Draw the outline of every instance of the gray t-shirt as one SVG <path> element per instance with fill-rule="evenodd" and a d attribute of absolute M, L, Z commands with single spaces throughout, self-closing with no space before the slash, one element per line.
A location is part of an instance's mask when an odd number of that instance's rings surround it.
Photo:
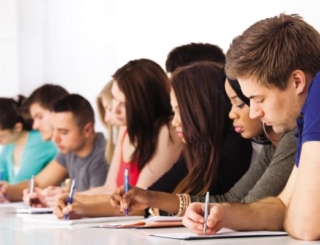
<path fill-rule="evenodd" d="M 105 182 L 107 174 L 108 169 L 108 165 L 105 158 L 105 153 L 106 141 L 102 133 L 97 133 L 92 151 L 87 157 L 83 158 L 78 157 L 75 153 L 63 154 L 59 153 L 56 158 L 57 162 L 67 169 L 69 178 L 76 179 L 76 191 L 83 191 L 87 190 L 91 187 L 95 187 L 102 186 Z"/>
<path fill-rule="evenodd" d="M 290 175 L 294 165 L 297 140 L 295 136 L 295 130 L 283 135 L 278 143 L 277 147 L 270 145 L 264 145 L 256 161 L 252 163 L 246 174 L 226 193 L 222 195 L 218 195 L 210 196 L 210 202 L 215 202 L 219 203 L 224 202 L 234 202 L 249 203 L 262 198 L 270 196 L 277 196 L 283 189 Z M 204 202 L 205 198 L 200 196 L 191 196 L 191 202 Z"/>

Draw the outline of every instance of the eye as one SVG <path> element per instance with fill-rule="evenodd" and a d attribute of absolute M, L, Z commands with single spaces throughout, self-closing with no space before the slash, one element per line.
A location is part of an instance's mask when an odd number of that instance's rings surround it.
<path fill-rule="evenodd" d="M 263 99 L 259 99 L 261 100 L 257 100 L 256 103 L 259 104 L 263 102 L 265 100 Z"/>
<path fill-rule="evenodd" d="M 244 107 L 245 105 L 245 103 L 242 103 L 236 106 L 236 107 L 240 108 L 240 109 Z"/>

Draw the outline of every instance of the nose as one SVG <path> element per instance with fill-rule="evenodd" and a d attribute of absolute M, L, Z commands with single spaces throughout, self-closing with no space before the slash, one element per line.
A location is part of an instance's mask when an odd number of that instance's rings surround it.
<path fill-rule="evenodd" d="M 59 134 L 57 130 L 53 130 L 53 131 L 51 139 L 53 142 L 58 143 L 60 142 L 60 139 Z"/>
<path fill-rule="evenodd" d="M 263 111 L 258 104 L 252 101 L 250 103 L 250 115 L 249 115 L 251 119 L 259 118 L 263 117 L 264 114 Z"/>
<path fill-rule="evenodd" d="M 173 127 L 177 127 L 181 126 L 181 121 L 179 116 L 175 113 L 174 118 L 173 116 L 172 122 L 171 122 Z"/>
<path fill-rule="evenodd" d="M 229 113 L 229 118 L 233 120 L 237 118 L 238 116 L 238 115 L 235 111 L 235 109 L 233 105 Z"/>
<path fill-rule="evenodd" d="M 39 130 L 39 124 L 38 120 L 34 120 L 33 123 L 32 127 L 33 127 L 34 130 Z"/>
<path fill-rule="evenodd" d="M 116 101 L 113 101 L 112 104 L 112 109 L 111 113 L 118 114 L 120 114 L 120 103 Z M 106 112 L 106 116 L 107 118 L 107 114 Z"/>

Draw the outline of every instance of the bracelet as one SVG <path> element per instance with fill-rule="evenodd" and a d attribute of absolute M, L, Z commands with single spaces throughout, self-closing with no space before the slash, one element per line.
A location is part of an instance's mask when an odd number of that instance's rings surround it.
<path fill-rule="evenodd" d="M 184 193 L 182 194 L 175 194 L 178 196 L 179 200 L 179 208 L 178 212 L 175 216 L 181 217 L 182 216 L 185 214 L 186 209 L 189 205 L 191 201 L 190 196 L 190 195 Z"/>

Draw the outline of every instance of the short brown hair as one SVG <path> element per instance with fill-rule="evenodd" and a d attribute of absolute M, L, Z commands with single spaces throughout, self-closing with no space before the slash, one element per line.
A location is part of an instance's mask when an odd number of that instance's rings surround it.
<path fill-rule="evenodd" d="M 226 56 L 226 70 L 227 76 L 233 79 L 240 77 L 253 77 L 258 82 L 265 86 L 272 85 L 280 89 L 284 89 L 287 85 L 287 81 L 290 75 L 294 70 L 299 69 L 313 76 L 320 70 L 320 34 L 316 29 L 302 19 L 302 17 L 296 14 L 288 15 L 282 13 L 278 16 L 261 20 L 251 26 L 239 36 L 233 40 Z"/>

